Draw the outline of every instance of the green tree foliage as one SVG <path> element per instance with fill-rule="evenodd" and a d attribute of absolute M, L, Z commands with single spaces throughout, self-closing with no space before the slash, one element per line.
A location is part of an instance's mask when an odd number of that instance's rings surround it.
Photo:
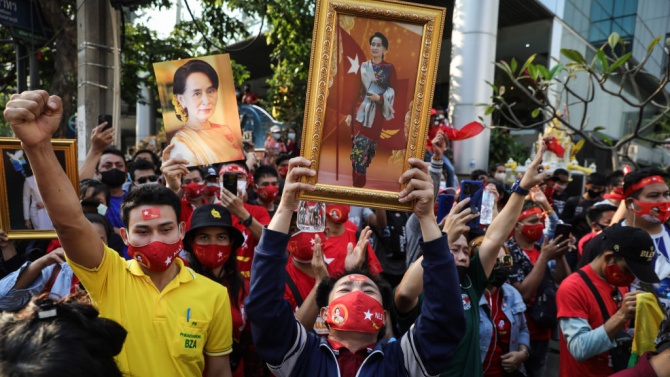
<path fill-rule="evenodd" d="M 497 163 L 499 162 L 506 163 L 509 158 L 511 158 L 515 161 L 525 161 L 528 157 L 530 151 L 510 135 L 509 130 L 498 128 L 492 128 L 491 133 L 489 153 L 489 161 L 493 163 Z"/>

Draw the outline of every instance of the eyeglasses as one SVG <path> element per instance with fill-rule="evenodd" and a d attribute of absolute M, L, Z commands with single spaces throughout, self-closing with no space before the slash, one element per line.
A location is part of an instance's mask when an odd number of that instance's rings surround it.
<path fill-rule="evenodd" d="M 500 258 L 497 258 L 495 263 L 494 268 L 497 268 L 501 266 L 507 267 L 511 267 L 513 264 L 513 259 L 511 255 L 506 255 Z"/>
<path fill-rule="evenodd" d="M 156 182 L 158 178 L 154 175 L 151 176 L 141 177 L 137 179 L 137 182 L 140 184 L 144 184 L 148 182 Z"/>

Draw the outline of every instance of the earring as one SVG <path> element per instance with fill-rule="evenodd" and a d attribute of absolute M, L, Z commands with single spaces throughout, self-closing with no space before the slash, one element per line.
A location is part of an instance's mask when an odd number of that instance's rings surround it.
<path fill-rule="evenodd" d="M 173 96 L 172 101 L 172 103 L 175 109 L 175 114 L 179 120 L 185 123 L 188 121 L 188 110 L 182 107 L 182 106 L 178 101 L 175 96 Z"/>

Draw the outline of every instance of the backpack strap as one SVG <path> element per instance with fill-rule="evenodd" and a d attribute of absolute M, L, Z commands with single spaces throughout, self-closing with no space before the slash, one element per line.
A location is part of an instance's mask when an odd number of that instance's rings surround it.
<path fill-rule="evenodd" d="M 609 320 L 610 316 L 608 312 L 604 302 L 593 283 L 583 270 L 578 270 L 577 272 L 580 276 L 585 282 L 595 298 L 598 304 L 602 314 L 604 322 L 608 322 L 606 321 Z"/>
<path fill-rule="evenodd" d="M 42 293 L 50 293 L 57 278 L 61 270 L 61 267 L 59 263 L 56 263 L 53 269 L 49 279 L 45 285 L 43 290 Z"/>
<path fill-rule="evenodd" d="M 295 283 L 288 272 L 289 271 L 285 271 L 286 275 L 286 282 L 291 292 L 292 293 L 297 305 L 297 307 L 301 307 L 304 301 L 304 300 L 300 294 L 296 284 Z"/>

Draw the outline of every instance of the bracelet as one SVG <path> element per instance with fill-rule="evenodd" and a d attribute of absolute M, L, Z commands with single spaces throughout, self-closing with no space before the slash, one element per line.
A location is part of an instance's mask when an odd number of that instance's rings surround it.
<path fill-rule="evenodd" d="M 253 220 L 253 216 L 250 214 L 248 218 L 241 222 L 242 225 L 246 227 L 248 227 L 252 224 Z"/>
<path fill-rule="evenodd" d="M 522 352 L 524 352 L 526 359 L 526 360 L 530 357 L 530 353 L 529 353 L 528 349 L 524 348 L 523 350 L 522 348 Z"/>

